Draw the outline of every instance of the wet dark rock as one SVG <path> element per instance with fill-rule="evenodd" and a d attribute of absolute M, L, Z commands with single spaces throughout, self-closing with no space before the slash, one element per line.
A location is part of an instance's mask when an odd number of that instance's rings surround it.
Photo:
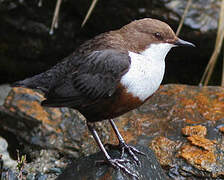
<path fill-rule="evenodd" d="M 181 141 L 176 138 L 158 137 L 154 138 L 151 144 L 152 149 L 154 150 L 158 159 L 160 163 L 164 168 L 169 169 L 168 175 L 174 179 L 178 179 L 181 175 L 182 179 L 186 179 L 190 177 L 194 179 L 224 179 L 224 162 L 223 164 L 224 153 L 223 149 L 224 147 L 223 140 L 223 136 L 220 132 L 216 130 L 216 126 L 220 124 L 224 124 L 224 118 L 214 122 L 214 124 L 208 122 L 203 124 L 203 129 L 208 130 L 208 134 L 203 136 L 191 135 L 185 138 L 187 139 Z M 195 129 L 199 125 L 190 125 L 192 131 L 191 133 L 193 134 Z M 185 126 L 182 130 L 186 128 Z"/>
<path fill-rule="evenodd" d="M 184 85 L 177 85 L 171 84 L 162 86 L 143 106 L 122 116 L 115 119 L 115 122 L 124 138 L 127 143 L 147 147 L 153 149 L 162 167 L 170 178 L 187 180 L 189 179 L 217 179 L 224 178 L 224 145 L 222 128 L 224 127 L 224 89 L 221 87 L 200 87 Z M 23 154 L 27 154 L 30 160 L 27 164 L 27 168 L 28 174 L 36 174 L 37 170 L 45 174 L 49 180 L 57 177 L 60 172 L 52 171 L 56 168 L 63 170 L 70 160 L 75 161 L 79 158 L 85 156 L 98 152 L 99 150 L 89 133 L 86 127 L 84 118 L 77 111 L 65 108 L 46 108 L 40 106 L 40 101 L 44 98 L 41 94 L 35 91 L 22 88 L 13 88 L 6 99 L 4 105 L 0 107 L 0 117 L 1 127 L 4 131 L 0 130 L 0 136 L 2 132 L 9 132 L 14 135 L 14 140 L 9 142 L 14 143 L 15 139 L 26 147 L 21 150 Z M 117 144 L 117 139 L 107 121 L 103 121 L 96 124 L 101 138 L 104 143 Z M 70 171 L 67 167 L 65 172 Z M 113 169 L 108 172 L 114 173 Z M 85 161 L 89 158 L 83 157 Z"/>
<path fill-rule="evenodd" d="M 59 151 L 63 151 L 67 148 L 66 152 L 73 155 L 75 157 L 79 157 L 79 150 L 81 145 L 82 139 L 81 134 L 85 129 L 85 122 L 79 113 L 77 115 L 77 111 L 71 110 L 67 108 L 61 108 L 57 109 L 53 108 L 43 108 L 40 104 L 40 102 L 44 97 L 40 94 L 31 90 L 26 89 L 16 89 L 19 91 L 15 92 L 11 91 L 12 94 L 10 96 L 16 101 L 12 102 L 9 97 L 8 105 L 0 107 L 1 111 L 0 116 L 4 119 L 2 128 L 14 134 L 20 134 L 18 138 L 22 138 L 26 142 L 30 142 L 34 145 L 37 145 L 43 148 L 58 149 Z M 63 141 L 64 133 L 68 134 L 69 139 Z M 76 129 L 70 129 L 69 126 L 74 126 Z M 20 110 L 17 111 L 18 106 Z M 69 143 L 64 143 L 67 141 Z M 71 142 L 75 142 L 74 144 Z"/>
<path fill-rule="evenodd" d="M 131 177 L 126 174 L 107 165 L 97 164 L 95 162 L 104 159 L 103 153 L 99 152 L 98 153 L 76 160 L 70 165 L 66 168 L 64 172 L 56 179 L 59 180 L 73 180 L 74 178 L 78 180 L 90 179 L 95 180 L 111 179 L 116 180 L 130 180 L 134 178 L 132 177 Z M 153 151 L 148 148 L 144 147 L 136 146 L 137 149 L 140 150 L 146 154 L 146 157 L 144 156 L 139 155 L 140 163 L 141 161 L 141 166 L 137 166 L 136 163 L 134 163 L 133 159 L 129 158 L 128 154 L 125 154 L 125 158 L 130 160 L 132 162 L 128 163 L 125 163 L 124 166 L 128 168 L 131 172 L 136 174 L 139 176 L 139 180 L 153 180 L 157 179 L 159 180 L 163 180 L 167 179 L 167 178 L 157 160 L 153 152 Z M 113 158 L 119 158 L 121 153 L 117 150 L 110 150 L 109 153 L 112 157 Z"/>

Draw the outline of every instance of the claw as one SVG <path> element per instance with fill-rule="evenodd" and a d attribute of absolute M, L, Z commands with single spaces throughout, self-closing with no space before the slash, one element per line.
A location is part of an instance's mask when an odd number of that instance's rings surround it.
<path fill-rule="evenodd" d="M 121 149 L 121 159 L 122 159 L 124 155 L 124 151 L 126 150 L 130 156 L 134 159 L 135 163 L 137 163 L 137 165 L 141 165 L 139 160 L 137 156 L 134 154 L 137 153 L 142 155 L 146 155 L 144 153 L 131 146 L 126 144 L 118 129 L 115 124 L 113 120 L 111 119 L 109 119 L 109 121 L 115 133 L 116 134 L 119 141 L 119 146 Z"/>
<path fill-rule="evenodd" d="M 125 149 L 128 153 L 134 160 L 137 164 L 137 165 L 141 166 L 141 164 L 138 158 L 135 154 L 135 153 L 140 154 L 146 156 L 145 153 L 142 152 L 138 150 L 134 147 L 126 144 L 127 143 L 122 142 L 124 143 L 120 143 L 121 151 L 121 159 L 122 159 L 124 155 L 124 153 Z"/>
<path fill-rule="evenodd" d="M 87 125 L 89 129 L 97 143 L 100 148 L 104 154 L 106 161 L 98 161 L 98 163 L 105 163 L 105 162 L 109 164 L 115 168 L 121 170 L 128 175 L 134 178 L 139 179 L 138 175 L 134 173 L 131 173 L 122 163 L 130 162 L 131 161 L 123 158 L 119 159 L 112 159 L 108 153 L 107 152 L 96 131 L 94 127 L 94 125 L 89 122 L 88 121 Z M 125 146 L 127 150 L 131 148 L 129 146 L 124 143 L 122 143 L 124 148 Z M 129 151 L 130 154 L 135 154 L 130 150 Z M 124 154 L 124 150 L 122 150 L 122 154 Z M 134 152 L 134 150 L 136 149 L 132 148 Z M 122 138 L 119 139 L 123 140 Z M 138 152 L 137 150 L 136 152 Z"/>
<path fill-rule="evenodd" d="M 127 152 L 134 160 L 134 161 L 136 164 L 137 165 L 141 166 L 141 164 L 137 156 L 135 155 L 138 154 L 146 156 L 146 154 L 140 151 L 134 147 L 125 143 L 126 142 L 120 142 L 120 144 L 118 145 L 106 144 L 105 146 L 110 149 L 121 149 L 121 154 L 120 158 L 123 159 L 124 159 L 124 152 L 127 151 Z"/>
<path fill-rule="evenodd" d="M 129 176 L 133 177 L 137 179 L 139 179 L 138 175 L 132 172 L 123 165 L 123 163 L 130 163 L 131 161 L 127 159 L 108 159 L 104 160 L 99 160 L 94 162 L 96 163 L 105 164 L 105 163 L 110 165 L 114 168 L 118 170 L 121 170 L 122 171 Z"/>
<path fill-rule="evenodd" d="M 131 161 L 124 159 L 108 159 L 107 162 L 112 166 L 117 169 L 121 170 L 127 174 L 128 175 L 132 177 L 136 177 L 134 178 L 139 179 L 138 175 L 134 173 L 129 170 L 123 165 L 122 164 L 122 163 L 129 162 Z"/>
<path fill-rule="evenodd" d="M 111 159 L 112 161 L 115 160 L 116 160 L 121 163 L 128 163 L 132 162 L 128 159 Z M 108 164 L 108 161 L 110 161 L 110 160 L 98 160 L 94 162 L 97 164 L 99 163 L 100 164 Z"/>

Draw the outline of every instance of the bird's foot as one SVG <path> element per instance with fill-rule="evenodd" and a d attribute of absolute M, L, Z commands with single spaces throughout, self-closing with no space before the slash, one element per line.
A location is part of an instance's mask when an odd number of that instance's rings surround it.
<path fill-rule="evenodd" d="M 104 160 L 96 161 L 96 163 L 105 163 L 110 165 L 114 168 L 118 170 L 121 170 L 122 171 L 129 176 L 133 177 L 134 178 L 139 179 L 138 175 L 132 172 L 123 165 L 123 163 L 127 163 L 131 162 L 130 160 L 126 159 L 106 159 L 108 160 Z"/>
<path fill-rule="evenodd" d="M 134 147 L 125 143 L 126 142 L 120 142 L 119 145 L 107 144 L 105 146 L 106 148 L 111 149 L 121 149 L 121 157 L 119 158 L 123 159 L 124 157 L 124 153 L 125 151 L 128 152 L 128 153 L 134 160 L 138 165 L 142 165 L 141 164 L 137 156 L 135 155 L 138 154 L 146 156 L 146 154 L 140 151 Z"/>
<path fill-rule="evenodd" d="M 134 160 L 140 167 L 141 165 L 141 164 L 137 156 L 135 155 L 138 154 L 146 156 L 146 154 L 140 151 L 134 147 L 125 143 L 126 142 L 120 142 L 119 147 L 120 145 L 121 151 L 121 158 L 122 160 L 124 156 L 124 152 L 127 151 L 128 153 Z"/>

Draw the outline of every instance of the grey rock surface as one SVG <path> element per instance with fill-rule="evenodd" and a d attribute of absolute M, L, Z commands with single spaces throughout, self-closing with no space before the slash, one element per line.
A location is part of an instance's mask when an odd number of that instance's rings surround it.
<path fill-rule="evenodd" d="M 218 25 L 218 20 L 220 8 L 221 1 L 219 0 L 193 0 L 190 7 L 184 22 L 185 25 L 191 27 L 191 28 L 200 30 L 201 32 L 208 33 L 209 31 L 216 30 Z M 178 20 L 178 15 L 180 18 L 183 14 L 188 1 L 189 0 L 173 0 L 166 3 L 165 4 L 166 8 L 170 9 L 174 16 L 174 14 L 176 14 L 176 18 L 173 16 L 174 21 L 177 17 Z"/>
<path fill-rule="evenodd" d="M 98 153 L 76 160 L 70 165 L 66 168 L 64 172 L 56 180 L 86 180 L 84 179 L 93 180 L 101 180 L 105 179 L 118 180 L 131 180 L 135 178 L 129 176 L 120 171 L 113 168 L 107 165 L 98 164 L 95 162 L 104 159 L 102 151 Z M 167 178 L 162 169 L 160 165 L 156 159 L 155 155 L 151 149 L 141 146 L 136 146 L 137 149 L 140 150 L 146 154 L 146 156 L 138 155 L 141 163 L 141 166 L 136 165 L 132 159 L 126 153 L 124 157 L 132 162 L 123 164 L 126 167 L 132 172 L 138 175 L 140 180 L 164 180 Z M 120 154 L 118 150 L 109 150 L 109 154 L 114 158 L 119 158 Z"/>
<path fill-rule="evenodd" d="M 9 91 L 10 93 L 11 87 L 7 84 L 2 84 L 4 85 L 0 85 L 0 106 L 4 104 L 5 100 L 5 99 L 8 95 Z"/>

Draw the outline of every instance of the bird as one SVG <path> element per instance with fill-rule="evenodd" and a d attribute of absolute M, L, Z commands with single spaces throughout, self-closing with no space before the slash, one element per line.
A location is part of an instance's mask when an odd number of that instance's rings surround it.
<path fill-rule="evenodd" d="M 161 84 L 164 75 L 165 67 L 165 57 L 172 47 L 182 46 L 195 47 L 195 44 L 183 40 L 177 37 L 174 32 L 168 24 L 159 20 L 150 18 L 142 18 L 144 19 L 135 20 L 117 30 L 112 30 L 98 35 L 82 44 L 71 54 L 55 65 L 50 69 L 37 75 L 16 82 L 11 85 L 14 87 L 22 87 L 41 90 L 44 94 L 45 100 L 41 102 L 41 105 L 49 107 L 66 107 L 78 110 L 86 119 L 87 126 L 104 155 L 106 162 L 115 168 L 121 170 L 130 175 L 135 177 L 137 176 L 124 166 L 124 163 L 128 161 L 123 157 L 126 151 L 132 158 L 134 162 L 140 163 L 137 154 L 145 154 L 132 146 L 127 144 L 118 130 L 113 119 L 127 112 L 137 108 L 149 99 L 154 94 Z M 113 159 L 108 153 L 97 133 L 95 123 L 104 120 L 108 120 L 118 139 L 121 152 L 121 158 Z"/>

